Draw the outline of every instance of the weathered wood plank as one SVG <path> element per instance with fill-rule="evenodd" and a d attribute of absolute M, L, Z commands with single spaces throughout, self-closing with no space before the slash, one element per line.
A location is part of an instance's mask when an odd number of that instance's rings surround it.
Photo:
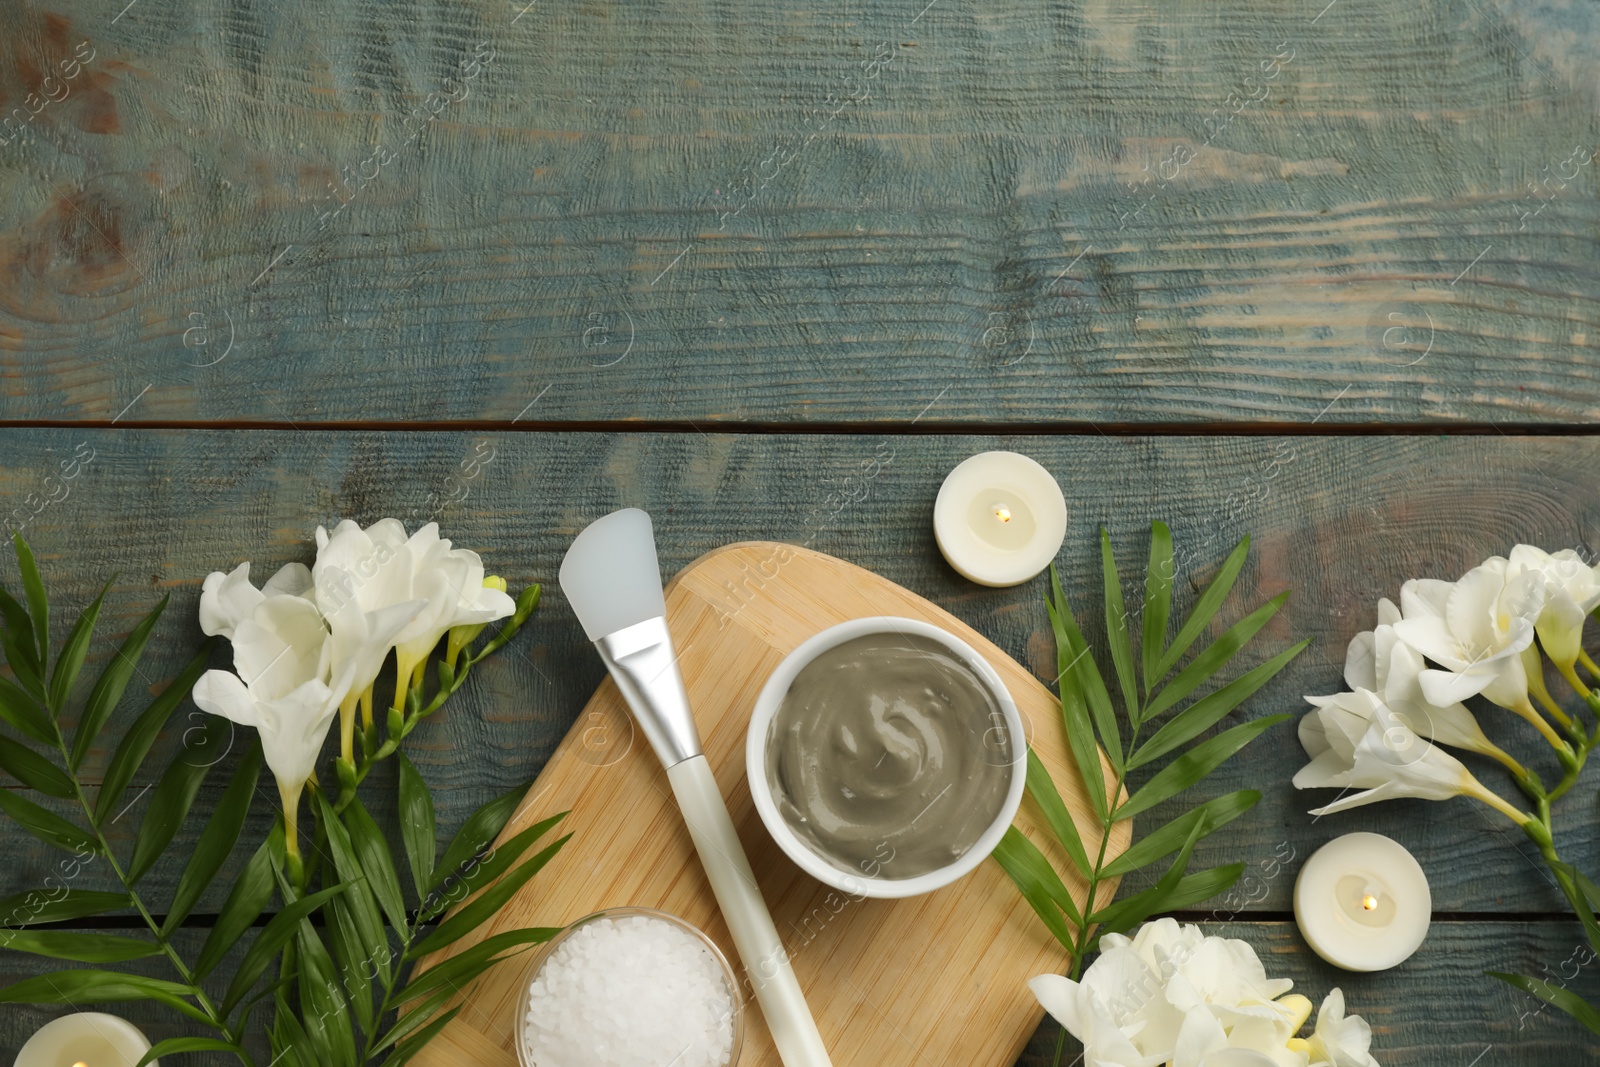
<path fill-rule="evenodd" d="M 1596 17 L 1583 6 L 1428 0 L 1413 5 L 1106 2 L 978 10 L 950 4 L 756 4 L 423 5 L 398 22 L 387 5 L 286 6 L 234 16 L 181 0 L 59 5 L 51 12 L 4 0 L 3 108 L 39 112 L 0 148 L 0 391 L 5 419 L 260 420 L 288 426 L 331 420 L 742 421 L 1163 422 L 1580 423 L 1600 415 L 1593 355 L 1600 326 L 1592 41 Z M 89 59 L 72 79 L 42 82 L 82 41 Z"/>
<path fill-rule="evenodd" d="M 1349 1011 L 1365 1016 L 1374 1029 L 1373 1052 L 1384 1067 L 1437 1067 L 1444 1065 L 1573 1067 L 1593 1063 L 1600 1050 L 1593 1038 L 1551 1008 L 1539 1013 L 1535 1002 L 1480 974 L 1489 965 L 1565 980 L 1574 991 L 1593 1000 L 1600 995 L 1595 963 L 1581 968 L 1581 933 L 1551 923 L 1451 922 L 1436 924 L 1418 954 L 1395 970 L 1360 976 L 1331 968 L 1311 954 L 1288 923 L 1207 923 L 1207 932 L 1248 940 L 1264 959 L 1270 975 L 1294 979 L 1297 990 L 1318 1003 L 1335 985 L 1344 991 Z M 65 1011 L 59 1008 L 8 1006 L 0 1014 L 0 1062 L 10 1062 L 22 1042 L 43 1023 Z M 119 1004 L 104 1009 L 132 1020 L 154 1039 L 200 1032 L 164 1009 L 141 1004 Z M 0 984 L 56 969 L 53 963 L 17 953 L 0 953 Z M 1047 1018 L 1018 1067 L 1050 1067 L 1057 1031 Z M 183 1058 L 196 1067 L 226 1067 L 237 1062 L 214 1054 Z M 180 934 L 180 952 L 196 953 L 203 931 Z M 159 960 L 132 965 L 158 977 L 170 977 Z M 989 981 L 1014 983 L 1021 997 L 1027 975 L 995 975 Z M 1071 1063 L 1078 1050 L 1070 1040 L 1064 1063 Z"/>
<path fill-rule="evenodd" d="M 957 577 L 938 555 L 930 530 L 931 501 L 944 474 L 965 455 L 1000 446 L 1034 454 L 1057 474 L 1070 504 L 1070 535 L 1060 558 L 1063 580 L 1093 635 L 1099 583 L 1095 528 L 1107 524 L 1130 571 L 1144 555 L 1147 518 L 1161 516 L 1175 528 L 1181 572 L 1202 579 L 1246 531 L 1254 535 L 1254 550 L 1225 618 L 1287 587 L 1296 592 L 1266 638 L 1277 648 L 1302 635 L 1315 644 L 1248 706 L 1250 714 L 1301 710 L 1300 695 L 1336 689 L 1349 636 L 1371 624 L 1375 601 L 1410 576 L 1451 576 L 1521 540 L 1592 552 L 1600 511 L 1600 441 L 1566 438 L 1060 438 L 514 434 L 12 430 L 0 432 L 0 498 L 14 507 L 86 439 L 94 456 L 25 529 L 56 586 L 60 629 L 110 572 L 121 572 L 103 611 L 107 633 L 124 633 L 162 589 L 176 594 L 142 670 L 149 685 L 171 677 L 200 636 L 193 615 L 203 574 L 254 557 L 262 574 L 290 559 L 308 560 L 312 528 L 349 514 L 367 523 L 390 513 L 414 523 L 435 516 L 457 543 L 476 548 L 515 585 L 552 577 L 571 537 L 590 519 L 618 505 L 641 505 L 656 514 L 664 569 L 671 573 L 711 547 L 742 539 L 800 542 L 878 571 L 957 614 L 1043 677 L 1055 673 L 1038 584 L 1011 590 L 980 589 Z M 1291 729 L 1276 729 L 1218 775 L 1209 789 L 1261 788 L 1262 806 L 1200 849 L 1197 864 L 1245 860 L 1260 870 L 1292 849 L 1291 871 L 1321 841 L 1358 828 L 1386 832 L 1416 851 L 1430 875 L 1441 912 L 1558 913 L 1565 909 L 1517 833 L 1464 803 L 1407 802 L 1314 821 L 1303 812 L 1329 794 L 1296 794 L 1288 780 L 1304 759 Z M 454 826 L 481 802 L 534 776 L 602 676 L 602 668 L 554 585 L 526 634 L 482 670 L 440 719 L 414 733 L 409 750 L 438 793 L 442 825 Z M 21 834 L 12 834 L 0 894 L 34 887 L 55 862 Z M 1577 798 L 1564 808 L 1570 858 L 1594 870 L 1600 859 Z M 1287 911 L 1290 877 L 1283 875 L 1221 909 Z M 1488 729 L 1531 760 L 1543 759 L 1530 731 L 1488 711 Z M 147 879 L 157 893 L 172 885 L 179 868 L 168 862 Z M 268 797 L 254 811 L 252 833 L 261 833 L 271 809 Z M 1473 763 L 1489 784 L 1513 792 L 1492 767 Z M 2 560 L 0 580 L 15 586 L 14 562 Z M 107 758 L 102 749 L 89 757 L 95 774 Z M 471 478 L 461 465 L 488 456 Z"/>

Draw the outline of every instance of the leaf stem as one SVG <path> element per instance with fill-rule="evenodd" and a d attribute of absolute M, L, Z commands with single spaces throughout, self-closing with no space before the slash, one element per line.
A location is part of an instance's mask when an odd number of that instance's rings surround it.
<path fill-rule="evenodd" d="M 362 751 L 355 761 L 354 772 L 348 781 L 342 781 L 339 795 L 333 806 L 336 813 L 342 813 L 355 797 L 357 788 L 375 766 L 398 751 L 399 743 L 425 718 L 437 711 L 464 682 L 477 658 L 469 658 L 450 679 L 449 684 L 442 684 L 428 704 L 414 711 L 390 707 L 391 726 L 398 725 L 398 731 L 394 731 L 372 752 Z M 420 682 L 415 691 L 421 692 Z"/>
<path fill-rule="evenodd" d="M 497 650 L 512 638 L 526 620 L 519 603 L 519 618 L 514 616 L 474 655 L 468 654 L 458 667 L 441 662 L 443 669 L 437 671 L 439 686 L 426 705 L 420 704 L 428 658 L 424 659 L 404 669 L 397 663 L 395 704 L 389 710 L 389 735 L 369 753 L 365 745 L 353 761 L 353 774 L 342 776 L 340 792 L 333 804 L 336 813 L 342 813 L 355 798 L 356 790 L 376 764 L 398 752 L 399 744 L 421 721 L 434 713 L 463 685 L 473 666 Z M 363 716 L 369 729 L 373 727 L 370 689 L 362 698 Z M 538 602 L 538 586 L 531 586 L 531 598 L 527 611 L 531 612 Z M 524 590 L 524 598 L 530 598 L 529 590 Z"/>
<path fill-rule="evenodd" d="M 1600 729 L 1595 734 L 1584 736 L 1578 743 L 1574 756 L 1574 765 L 1566 770 L 1561 780 L 1548 794 L 1548 801 L 1552 802 L 1562 796 L 1576 784 L 1590 752 L 1600 738 Z"/>
<path fill-rule="evenodd" d="M 1548 806 L 1544 807 L 1537 820 L 1523 823 L 1523 829 L 1534 842 L 1570 903 L 1576 909 L 1588 910 L 1593 916 L 1593 909 L 1589 907 L 1581 890 L 1563 868 L 1567 866 L 1560 858 L 1555 849 Z"/>
<path fill-rule="evenodd" d="M 1123 793 L 1129 755 L 1136 746 L 1142 724 L 1130 708 L 1131 733 L 1107 800 L 1107 813 L 1101 821 L 1101 839 L 1091 874 L 1088 878 L 1084 909 L 1084 922 L 1076 935 L 1070 979 L 1077 980 L 1081 974 L 1084 958 L 1094 941 L 1089 929 L 1093 925 L 1089 919 L 1096 908 L 1098 887 L 1102 880 L 1111 832 L 1117 822 L 1118 802 Z"/>
<path fill-rule="evenodd" d="M 406 956 L 410 951 L 423 925 L 423 909 L 420 905 L 415 917 L 409 920 L 404 931 L 400 933 L 401 949 L 396 956 L 397 966 L 380 970 L 378 980 L 384 992 L 374 1018 L 372 1030 L 367 1034 L 360 1062 L 365 1065 L 378 1053 L 374 1046 L 385 1031 L 383 1021 L 393 1009 L 392 1001 L 395 988 L 400 984 L 400 975 Z"/>
<path fill-rule="evenodd" d="M 121 866 L 95 815 L 94 807 L 88 800 L 76 769 L 72 767 L 70 752 L 57 719 L 52 715 L 51 720 L 57 748 L 69 770 L 75 797 L 83 811 L 101 851 L 156 942 L 186 985 L 193 990 L 193 996 L 213 1027 L 231 1044 L 238 1046 L 242 1036 L 232 1030 L 165 935 Z M 254 1060 L 241 1048 L 235 1048 L 235 1054 L 246 1067 L 254 1067 Z"/>

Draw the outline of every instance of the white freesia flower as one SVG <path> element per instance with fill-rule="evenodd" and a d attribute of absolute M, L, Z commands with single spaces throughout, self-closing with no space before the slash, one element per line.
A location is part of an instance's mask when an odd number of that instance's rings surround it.
<path fill-rule="evenodd" d="M 419 553 L 417 596 L 428 597 L 428 605 L 397 642 L 396 653 L 400 664 L 421 664 L 451 628 L 462 625 L 484 624 L 511 615 L 516 604 L 505 591 L 484 585 L 484 570 L 480 555 L 470 550 L 453 548 L 450 540 L 439 538 L 437 524 L 429 523 L 413 535 L 409 543 L 414 553 Z"/>
<path fill-rule="evenodd" d="M 1307 698 L 1317 709 L 1300 719 L 1299 737 L 1311 761 L 1296 774 L 1292 783 L 1298 788 L 1338 788 L 1363 790 L 1340 798 L 1310 813 L 1319 816 L 1401 796 L 1440 801 L 1462 795 L 1474 797 L 1506 814 L 1520 825 L 1529 818 L 1482 785 L 1457 759 L 1421 737 L 1374 692 L 1360 688 L 1354 692 Z"/>
<path fill-rule="evenodd" d="M 355 712 L 358 703 L 364 707 L 366 725 L 372 725 L 372 689 L 390 649 L 404 633 L 387 632 L 381 646 L 369 638 L 375 628 L 373 616 L 406 607 L 403 623 L 408 628 L 428 604 L 414 593 L 416 562 L 400 521 L 386 517 L 365 530 L 352 520 L 340 521 L 331 537 L 321 525 L 316 530 L 318 554 L 311 570 L 314 596 L 336 634 L 335 655 L 341 667 L 346 656 L 353 661 L 352 683 L 340 703 L 342 758 L 353 761 Z"/>
<path fill-rule="evenodd" d="M 1271 1021 L 1255 1018 L 1249 1019 L 1228 1030 L 1210 1013 L 1195 1011 L 1186 1016 L 1171 1062 L 1172 1067 L 1308 1067 L 1309 1061 L 1305 1051 L 1291 1048 L 1289 1043 L 1298 1025 L 1291 1026 L 1288 1021 Z M 1284 999 L 1305 1000 L 1298 996 Z"/>
<path fill-rule="evenodd" d="M 451 633 L 451 660 L 489 622 L 515 613 L 515 605 L 500 579 L 485 579 L 478 554 L 453 548 L 432 522 L 408 537 L 401 523 L 389 517 L 364 530 L 352 520 L 339 523 L 332 534 L 317 528 L 318 556 L 311 569 L 294 562 L 283 567 L 259 589 L 250 583 L 250 563 L 206 577 L 199 605 L 200 624 L 207 634 L 228 636 L 232 643 L 235 672 L 210 670 L 195 685 L 192 696 L 202 709 L 259 731 L 266 761 L 276 777 L 285 812 L 287 844 L 293 867 L 300 868 L 296 829 L 299 798 L 312 775 L 335 712 L 342 712 L 341 755 L 352 762 L 355 708 L 364 701 L 369 725 L 373 685 L 391 649 L 397 651 L 397 706 L 404 706 L 408 686 L 443 635 Z"/>
<path fill-rule="evenodd" d="M 1077 982 L 1058 975 L 1039 975 L 1028 984 L 1046 1010 L 1085 1045 L 1084 1063 L 1091 1067 L 1305 1067 L 1309 1057 L 1292 1039 L 1310 1012 L 1310 1001 L 1288 993 L 1293 983 L 1268 978 L 1254 950 L 1244 941 L 1204 936 L 1197 926 L 1182 926 L 1170 918 L 1144 924 L 1133 939 L 1110 933 L 1101 941 L 1101 954 Z"/>
<path fill-rule="evenodd" d="M 250 584 L 248 561 L 227 574 L 213 573 L 204 582 L 200 608 L 202 629 L 231 639 L 235 672 L 210 670 L 197 681 L 192 695 L 201 709 L 259 730 L 266 762 L 276 778 L 286 814 L 287 843 L 296 853 L 295 818 L 304 784 L 311 777 L 333 715 L 361 675 L 374 676 L 401 629 L 422 605 L 411 601 L 365 613 L 353 599 L 328 617 L 312 597 L 313 573 L 299 562 L 283 566 L 259 591 Z"/>
<path fill-rule="evenodd" d="M 1564 676 L 1571 675 L 1581 649 L 1581 635 L 1585 618 L 1600 602 L 1600 576 L 1574 550 L 1568 549 L 1552 554 L 1531 545 L 1518 545 L 1510 552 L 1508 574 L 1514 576 L 1537 575 L 1544 588 L 1543 606 L 1534 623 L 1540 644 Z"/>
<path fill-rule="evenodd" d="M 233 646 L 236 673 L 211 669 L 197 681 L 191 695 L 201 709 L 258 730 L 266 761 L 277 781 L 286 817 L 286 842 L 291 854 L 298 856 L 296 817 L 301 790 L 312 774 L 329 726 L 350 678 L 330 679 L 331 637 L 315 604 L 297 595 L 264 598 L 234 629 Z"/>
<path fill-rule="evenodd" d="M 353 610 L 363 615 L 403 603 L 422 601 L 407 623 L 408 630 L 428 605 L 421 594 L 413 594 L 418 563 L 400 521 L 386 517 L 365 530 L 352 520 L 341 521 L 331 535 L 321 525 L 316 530 L 317 558 L 311 570 L 317 603 L 330 619 Z M 361 663 L 353 683 L 353 698 L 369 691 L 381 670 L 383 657 L 377 663 Z"/>
<path fill-rule="evenodd" d="M 280 595 L 308 596 L 312 583 L 311 572 L 302 564 L 295 562 L 284 565 L 258 591 L 249 580 L 250 562 L 246 561 L 229 573 L 213 572 L 204 580 L 199 609 L 199 619 L 204 633 L 213 636 L 220 634 L 231 640 L 239 623 L 250 617 L 257 605 L 267 598 Z"/>
<path fill-rule="evenodd" d="M 1348 645 L 1344 679 L 1352 690 L 1371 690 L 1406 726 L 1423 738 L 1495 758 L 1520 775 L 1526 771 L 1486 736 L 1472 713 L 1459 701 L 1442 706 L 1429 701 L 1420 680 L 1427 667 L 1420 653 L 1400 639 L 1394 627 L 1401 620 L 1401 612 L 1387 597 L 1379 601 L 1377 628 L 1356 635 Z M 1313 704 L 1321 708 L 1332 697 L 1306 697 Z"/>
<path fill-rule="evenodd" d="M 425 605 L 422 600 L 412 600 L 365 609 L 358 596 L 341 596 L 332 611 L 323 610 L 331 632 L 331 672 L 334 677 L 350 676 L 339 706 L 341 721 L 341 757 L 353 760 L 353 738 L 356 704 L 365 699 L 370 714 L 370 691 L 397 637 Z M 322 577 L 332 587 L 352 592 L 354 583 L 350 576 L 335 568 L 328 568 Z"/>
<path fill-rule="evenodd" d="M 1425 670 L 1419 678 L 1425 695 L 1434 704 L 1447 705 L 1480 693 L 1498 705 L 1517 711 L 1529 709 L 1527 676 L 1521 654 L 1535 639 L 1534 622 L 1542 611 L 1545 592 L 1541 576 L 1530 573 L 1510 574 L 1508 559 L 1493 556 L 1454 583 L 1426 579 L 1407 581 L 1402 588 L 1402 619 L 1393 625 L 1399 637 L 1445 670 Z"/>
<path fill-rule="evenodd" d="M 477 552 L 453 548 L 450 540 L 438 538 L 438 524 L 430 522 L 408 537 L 398 520 L 384 519 L 365 530 L 349 519 L 340 523 L 331 535 L 320 526 L 317 531 L 318 559 L 312 570 L 318 601 L 330 615 L 353 596 L 366 611 L 413 600 L 422 604 L 395 640 L 397 686 L 394 705 L 402 707 L 416 672 L 451 627 L 486 623 L 513 614 L 516 604 L 503 589 L 485 586 L 483 564 Z M 356 692 L 367 692 L 377 671 Z"/>
<path fill-rule="evenodd" d="M 1379 1067 L 1378 1062 L 1370 1053 L 1371 1026 L 1359 1016 L 1346 1016 L 1344 999 L 1341 989 L 1334 988 L 1320 1007 L 1313 1035 L 1305 1043 L 1311 1067 Z"/>
<path fill-rule="evenodd" d="M 1428 701 L 1442 706 L 1479 694 L 1526 719 L 1568 763 L 1572 758 L 1571 747 L 1530 702 L 1530 689 L 1563 725 L 1570 725 L 1570 718 L 1550 699 L 1542 678 L 1542 663 L 1534 646 L 1535 622 L 1543 612 L 1547 589 L 1541 572 L 1513 571 L 1507 558 L 1492 557 L 1454 583 L 1431 580 L 1410 580 L 1402 587 L 1402 619 L 1394 625 L 1399 638 L 1445 669 L 1423 671 L 1419 680 Z"/>

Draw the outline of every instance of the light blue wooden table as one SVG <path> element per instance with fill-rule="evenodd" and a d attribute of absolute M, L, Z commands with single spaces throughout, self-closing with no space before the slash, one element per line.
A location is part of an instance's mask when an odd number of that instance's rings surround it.
<path fill-rule="evenodd" d="M 1600 8 L 1591 2 L 1291 0 L 738 4 L 718 0 L 204 5 L 175 0 L 0 3 L 0 387 L 0 499 L 35 547 L 63 605 L 81 605 L 116 571 L 101 626 L 122 635 L 161 592 L 173 593 L 141 683 L 158 690 L 193 649 L 199 582 L 209 570 L 306 558 L 311 530 L 342 517 L 436 521 L 515 584 L 553 580 L 562 551 L 585 522 L 621 504 L 653 511 L 669 572 L 718 544 L 755 537 L 804 543 L 876 570 L 952 610 L 1043 675 L 1054 674 L 1039 589 L 980 590 L 949 570 L 931 539 L 931 501 L 947 469 L 972 452 L 1001 446 L 1035 455 L 1058 476 L 1072 513 L 1060 564 L 1071 596 L 1096 597 L 1100 523 L 1137 557 L 1151 517 L 1169 521 L 1196 582 L 1248 531 L 1257 546 L 1234 606 L 1293 587 L 1277 636 L 1316 643 L 1250 705 L 1260 715 L 1339 687 L 1344 645 L 1408 576 L 1450 577 L 1519 541 L 1593 551 L 1600 514 L 1600 167 Z M 1288 780 L 1303 758 L 1291 729 L 1277 729 L 1209 787 L 1262 789 L 1260 808 L 1204 844 L 1197 865 L 1244 859 L 1255 874 L 1239 894 L 1185 918 L 1247 939 L 1315 999 L 1335 983 L 1373 1024 L 1385 1067 L 1593 1063 L 1600 1045 L 1480 973 L 1491 968 L 1554 972 L 1594 999 L 1600 978 L 1570 961 L 1583 936 L 1527 846 L 1462 804 L 1403 803 L 1313 822 Z M 553 594 L 525 633 L 411 742 L 411 755 L 438 791 L 442 827 L 539 770 L 602 675 L 569 609 Z M 1418 956 L 1381 976 L 1341 975 L 1309 954 L 1291 924 L 1292 870 L 1323 841 L 1358 828 L 1390 833 L 1417 853 L 1434 885 L 1435 927 Z M 31 838 L 7 829 L 0 895 L 35 887 L 53 862 Z M 0 1063 L 54 1011 L 0 1008 Z M 1600 868 L 1588 801 L 1568 810 L 1571 859 Z M 43 481 L 66 458 L 93 454 L 63 496 Z M 38 972 L 38 960 L 4 952 L 0 979 Z M 179 1032 L 167 1016 L 124 1008 L 155 1035 Z M 1047 1022 L 1025 1063 L 1045 1063 L 1057 1031 Z M 246 833 L 263 833 L 273 806 L 260 796 Z M 164 864 L 146 882 L 168 892 L 180 869 Z M 187 921 L 202 938 L 217 900 Z M 895 460 L 862 478 L 886 442 Z M 494 456 L 467 478 L 463 459 Z"/>

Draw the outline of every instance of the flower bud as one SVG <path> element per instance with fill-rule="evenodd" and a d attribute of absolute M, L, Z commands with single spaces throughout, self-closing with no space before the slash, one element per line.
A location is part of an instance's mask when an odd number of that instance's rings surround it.
<path fill-rule="evenodd" d="M 478 623 L 458 626 L 450 629 L 447 634 L 447 648 L 445 662 L 453 671 L 460 652 L 481 634 L 487 623 Z M 483 578 L 483 587 L 505 593 L 507 589 L 507 583 L 502 577 L 490 575 Z"/>

